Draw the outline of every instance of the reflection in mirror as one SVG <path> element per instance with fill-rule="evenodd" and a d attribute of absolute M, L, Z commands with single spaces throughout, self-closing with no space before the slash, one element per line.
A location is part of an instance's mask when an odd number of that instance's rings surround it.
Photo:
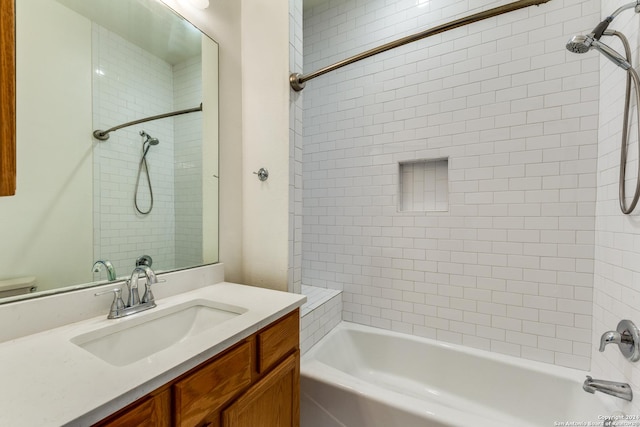
<path fill-rule="evenodd" d="M 17 92 L 17 146 L 18 168 L 16 197 L 0 198 L 0 234 L 5 236 L 0 243 L 0 298 L 36 289 L 36 295 L 50 293 L 71 285 L 87 286 L 108 280 L 107 260 L 118 279 L 127 277 L 141 258 L 159 272 L 217 262 L 218 156 L 217 45 L 157 0 L 35 0 L 16 2 Z M 91 133 L 152 116 L 200 106 L 201 111 L 154 120 L 112 131 L 106 141 L 97 140 Z"/>

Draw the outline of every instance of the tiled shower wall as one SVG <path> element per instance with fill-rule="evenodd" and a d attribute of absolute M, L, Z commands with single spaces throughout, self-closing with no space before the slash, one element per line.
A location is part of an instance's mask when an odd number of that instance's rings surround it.
<path fill-rule="evenodd" d="M 111 133 L 108 141 L 94 143 L 94 259 L 109 259 L 114 265 L 119 276 L 128 274 L 134 268 L 136 258 L 144 254 L 152 255 L 154 268 L 162 270 L 200 264 L 202 260 L 202 215 L 201 112 L 154 121 L 121 129 Z M 201 89 L 201 61 L 198 57 L 173 66 L 104 28 L 93 24 L 93 75 L 94 125 L 95 129 L 105 129 L 130 121 L 179 109 L 196 107 L 202 100 Z M 136 213 L 133 202 L 143 138 L 138 134 L 142 129 L 160 141 L 158 145 L 150 147 L 147 157 L 154 198 L 153 209 L 149 215 Z M 148 184 L 143 170 L 139 184 L 139 206 L 144 210 L 148 209 L 150 201 Z M 174 87 L 182 94 L 174 99 Z M 174 194 L 176 189 L 181 193 L 177 198 Z"/>
<path fill-rule="evenodd" d="M 598 185 L 596 215 L 596 241 L 594 287 L 594 308 L 593 349 L 597 348 L 602 333 L 616 328 L 618 322 L 623 319 L 631 319 L 637 326 L 640 322 L 640 225 L 637 212 L 630 216 L 624 216 L 618 207 L 618 175 L 626 73 L 601 56 L 600 61 L 600 82 L 601 86 L 599 128 Z M 603 354 L 594 350 L 592 358 L 592 370 L 595 377 L 630 383 L 635 392 L 640 386 L 640 368 L 623 358 L 615 345 L 610 345 Z M 633 62 L 637 70 L 638 58 L 639 15 L 627 10 L 615 19 L 611 27 L 623 32 L 630 40 L 633 51 Z M 627 205 L 634 193 L 637 165 L 637 120 L 633 119 L 627 169 Z M 602 15 L 606 16 L 628 2 L 620 1 L 602 1 Z M 640 414 L 640 404 L 626 403 L 625 413 Z M 606 42 L 623 52 L 619 42 L 609 37 Z M 621 406 L 623 401 L 615 399 Z"/>
<path fill-rule="evenodd" d="M 119 275 L 127 274 L 135 265 L 136 258 L 145 253 L 152 256 L 155 265 L 173 265 L 175 258 L 174 236 L 175 232 L 173 142 L 174 132 L 172 120 L 159 120 L 125 128 L 110 134 L 109 140 L 97 144 L 94 151 L 94 172 L 96 176 L 94 190 L 94 257 L 110 259 Z M 105 129 L 133 120 L 172 111 L 173 103 L 172 69 L 170 65 L 104 28 L 94 24 L 93 36 L 94 92 L 94 128 Z M 148 215 L 140 215 L 135 210 L 133 200 L 139 163 L 142 153 L 142 137 L 138 135 L 142 129 L 160 140 L 159 144 L 151 147 L 147 156 L 154 196 L 153 211 Z M 140 176 L 139 199 L 141 208 L 147 209 L 149 205 L 149 191 L 145 175 Z M 141 248 L 129 242 L 134 234 L 137 239 L 143 235 Z"/>
<path fill-rule="evenodd" d="M 175 255 L 175 267 L 179 268 L 202 264 L 203 258 L 203 237 L 202 150 L 202 113 L 191 113 L 174 117 L 175 163 Z M 202 57 L 196 56 L 173 66 L 174 86 L 174 109 L 179 110 L 197 107 L 202 101 Z"/>
<path fill-rule="evenodd" d="M 600 19 L 599 1 L 554 0 L 542 6 L 528 8 L 450 31 L 364 60 L 311 81 L 304 92 L 303 211 L 303 284 L 344 290 L 343 319 L 560 365 L 588 369 L 590 365 L 593 282 L 599 68 L 596 55 L 573 55 L 564 50 L 569 34 L 590 30 Z M 486 1 L 433 1 L 334 0 L 304 13 L 304 66 L 307 73 L 385 42 L 506 2 Z M 448 212 L 399 212 L 399 163 L 448 158 Z"/>
<path fill-rule="evenodd" d="M 290 127 L 289 148 L 289 241 L 288 289 L 290 292 L 301 293 L 302 267 L 302 157 L 303 138 L 302 129 L 303 105 L 303 93 L 290 91 L 289 112 Z M 302 72 L 303 50 L 303 0 L 289 0 L 289 18 L 290 44 L 289 67 L 292 72 Z"/>

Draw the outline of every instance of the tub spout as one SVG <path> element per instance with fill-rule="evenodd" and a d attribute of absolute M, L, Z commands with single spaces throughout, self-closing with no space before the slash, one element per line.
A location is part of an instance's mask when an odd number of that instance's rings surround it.
<path fill-rule="evenodd" d="M 597 391 L 617 397 L 631 402 L 633 398 L 632 390 L 629 384 L 603 380 L 594 379 L 590 376 L 587 377 L 583 384 L 583 389 L 588 392 L 593 394 Z"/>

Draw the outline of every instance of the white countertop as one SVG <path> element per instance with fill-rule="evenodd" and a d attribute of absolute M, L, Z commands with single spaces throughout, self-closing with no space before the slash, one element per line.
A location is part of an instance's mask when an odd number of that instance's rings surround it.
<path fill-rule="evenodd" d="M 100 420 L 175 378 L 303 304 L 306 296 L 223 282 L 155 301 L 159 307 L 125 318 L 110 320 L 104 315 L 9 341 L 0 344 L 0 426 L 85 426 Z M 193 299 L 203 299 L 246 308 L 246 312 L 221 324 L 182 341 L 175 345 L 129 365 L 119 367 L 111 365 L 71 342 L 72 338 L 118 322 L 126 322 Z"/>

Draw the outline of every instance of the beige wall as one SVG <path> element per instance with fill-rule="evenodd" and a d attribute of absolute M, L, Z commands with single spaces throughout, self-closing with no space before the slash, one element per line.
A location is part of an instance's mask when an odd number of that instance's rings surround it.
<path fill-rule="evenodd" d="M 4 241 L 13 243 L 0 245 L 0 272 L 12 271 L 11 277 L 35 275 L 39 291 L 67 283 L 91 282 L 92 249 L 93 233 L 91 215 L 79 215 L 80 212 L 92 212 L 91 63 L 91 23 L 55 2 L 43 0 L 17 1 L 17 91 L 18 95 L 17 112 L 18 162 L 17 193 L 14 197 L 0 198 L 0 235 Z M 25 31 L 24 28 L 38 28 L 39 32 Z M 21 21 L 27 18 L 29 25 L 21 25 Z M 9 278 L 0 274 L 0 280 Z"/>
<path fill-rule="evenodd" d="M 288 2 L 284 0 L 253 0 L 240 2 L 236 0 L 214 0 L 205 11 L 194 8 L 186 1 L 162 0 L 168 5 L 218 42 L 220 51 L 220 261 L 225 263 L 226 280 L 283 290 L 287 290 L 288 222 L 288 101 L 289 97 L 288 76 Z M 261 167 L 267 168 L 271 174 L 267 182 L 261 183 L 252 173 Z"/>
<path fill-rule="evenodd" d="M 245 283 L 287 291 L 288 257 L 289 137 L 289 95 L 288 74 L 289 52 L 289 20 L 288 1 L 252 0 L 242 2 L 242 28 L 243 124 L 243 234 L 244 279 Z M 253 173 L 261 167 L 268 169 L 269 179 L 261 183 Z"/>

